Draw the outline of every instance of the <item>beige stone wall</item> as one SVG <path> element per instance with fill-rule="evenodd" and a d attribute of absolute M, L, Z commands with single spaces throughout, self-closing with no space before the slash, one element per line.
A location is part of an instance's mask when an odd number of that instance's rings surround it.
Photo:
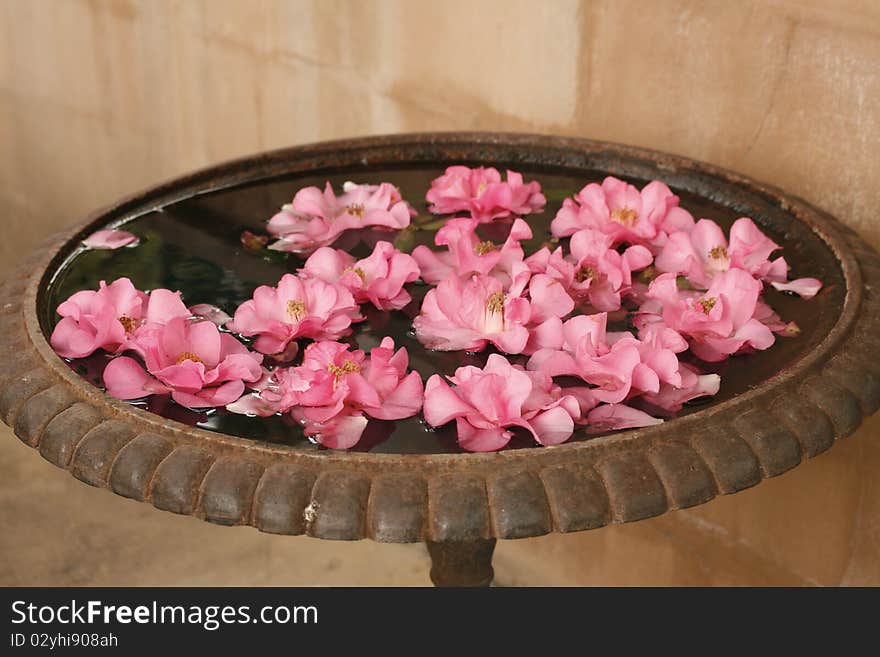
<path fill-rule="evenodd" d="M 804 197 L 838 216 L 880 248 L 880 4 L 875 0 L 625 0 L 597 2 L 566 0 L 429 0 L 260 2 L 132 0 L 0 0 L 0 273 L 14 268 L 18 257 L 49 234 L 121 195 L 202 165 L 267 148 L 370 133 L 457 129 L 530 131 L 585 136 L 671 151 L 735 169 Z M 498 549 L 497 568 L 502 583 L 601 584 L 880 584 L 880 422 L 876 418 L 831 452 L 753 490 L 654 520 L 582 534 L 505 543 Z M 0 446 L 0 583 L 245 583 L 243 564 L 259 583 L 425 582 L 421 548 L 329 544 L 218 528 L 170 516 L 84 487 L 13 441 L 4 429 Z M 210 543 L 210 564 L 193 556 Z M 189 554 L 175 566 L 168 552 Z"/>

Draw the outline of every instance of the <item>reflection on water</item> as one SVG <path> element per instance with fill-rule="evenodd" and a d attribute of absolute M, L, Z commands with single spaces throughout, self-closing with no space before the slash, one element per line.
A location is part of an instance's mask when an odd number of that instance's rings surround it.
<path fill-rule="evenodd" d="M 140 246 L 112 251 L 80 251 L 58 273 L 46 297 L 44 326 L 48 334 L 55 323 L 54 308 L 75 291 L 97 288 L 99 281 L 128 276 L 139 289 L 167 288 L 181 291 L 187 304 L 212 303 L 231 315 L 261 285 L 274 285 L 285 272 L 292 272 L 302 265 L 302 259 L 273 252 L 245 250 L 239 240 L 243 230 L 265 233 L 265 221 L 305 185 L 323 185 L 326 178 L 302 177 L 248 185 L 190 198 L 133 219 L 123 227 L 141 237 Z M 766 298 L 785 320 L 796 320 L 803 332 L 798 338 L 780 338 L 770 352 L 736 357 L 713 367 L 723 377 L 719 396 L 685 408 L 683 414 L 731 397 L 766 380 L 808 351 L 826 333 L 833 318 L 815 311 L 818 299 L 808 302 L 770 290 Z M 357 325 L 348 342 L 367 351 L 387 335 L 409 351 L 412 366 L 425 380 L 434 373 L 450 375 L 462 364 L 483 365 L 490 351 L 479 354 L 431 352 L 424 349 L 412 334 L 412 320 L 428 287 L 418 283 L 411 286 L 414 302 L 399 312 L 384 312 L 365 306 L 368 321 Z M 398 234 L 379 231 L 349 231 L 334 246 L 364 258 L 378 239 L 394 240 L 400 250 L 411 251 L 417 244 L 433 245 L 433 234 L 442 223 L 427 213 L 423 199 L 432 179 L 443 171 L 434 167 L 372 171 L 369 180 L 356 177 L 355 182 L 393 182 L 421 214 L 413 220 L 418 227 Z M 198 413 L 176 406 L 166 397 L 157 397 L 138 405 L 176 421 L 254 440 L 289 444 L 306 450 L 320 449 L 309 441 L 296 423 L 284 418 L 250 418 L 218 410 Z M 355 451 L 406 453 L 442 453 L 459 451 L 453 426 L 432 430 L 417 417 L 394 422 L 372 421 Z M 770 235 L 787 246 L 785 253 L 795 277 L 818 275 L 825 280 L 823 307 L 842 308 L 843 284 L 832 254 L 804 227 L 801 235 Z M 527 217 L 535 237 L 523 245 L 528 255 L 550 238 L 549 224 L 563 200 L 588 182 L 602 180 L 602 173 L 574 176 L 522 169 L 542 183 L 549 204 L 544 213 Z M 740 214 L 679 190 L 683 205 L 697 217 L 711 217 L 727 228 Z M 98 355 L 75 363 L 70 367 L 99 387 L 106 356 Z M 508 226 L 503 223 L 483 227 L 484 239 L 502 242 Z M 508 450 L 533 446 L 528 436 L 516 435 Z M 328 177 L 339 191 L 343 181 L 362 174 L 341 173 Z M 578 432 L 571 440 L 589 439 Z"/>

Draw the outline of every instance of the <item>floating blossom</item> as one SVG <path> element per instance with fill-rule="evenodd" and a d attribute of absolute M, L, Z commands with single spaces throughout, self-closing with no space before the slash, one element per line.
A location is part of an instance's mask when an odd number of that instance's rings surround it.
<path fill-rule="evenodd" d="M 631 407 L 624 404 L 603 404 L 590 411 L 586 418 L 588 433 L 601 433 L 606 431 L 644 427 L 662 423 L 662 419 L 656 418 L 643 411 Z"/>
<path fill-rule="evenodd" d="M 98 291 L 88 290 L 75 293 L 58 307 L 57 312 L 62 318 L 56 326 L 50 338 L 50 344 L 59 355 L 66 358 L 85 358 L 100 349 L 113 353 L 118 349 L 144 318 L 148 296 L 135 288 L 129 278 L 120 278 L 108 285 L 101 280 Z"/>
<path fill-rule="evenodd" d="M 500 280 L 490 276 L 473 275 L 467 280 L 452 275 L 427 293 L 421 307 L 421 313 L 413 320 L 417 338 L 428 348 L 443 351 L 467 350 L 480 352 L 490 343 L 508 354 L 523 353 L 529 340 L 529 327 L 541 327 L 545 323 L 566 315 L 573 310 L 574 303 L 558 282 L 545 275 L 537 275 L 529 280 L 527 275 L 517 277 L 515 284 L 505 291 Z M 530 299 L 522 297 L 527 280 Z"/>
<path fill-rule="evenodd" d="M 220 332 L 215 324 L 207 321 L 192 322 L 178 316 L 155 330 L 138 337 L 138 352 L 144 359 L 146 368 L 134 358 L 123 356 L 113 359 L 104 370 L 104 381 L 108 394 L 123 400 L 139 399 L 154 394 L 170 393 L 175 402 L 189 408 L 204 408 L 224 406 L 241 397 L 245 390 L 245 382 L 257 382 L 264 373 L 261 366 L 262 356 L 251 352 L 231 335 Z"/>
<path fill-rule="evenodd" d="M 779 291 L 795 293 L 805 299 L 809 299 L 815 296 L 824 285 L 820 280 L 813 278 L 802 278 L 787 282 L 771 281 L 772 287 Z"/>
<path fill-rule="evenodd" d="M 329 181 L 322 192 L 318 187 L 307 187 L 298 191 L 291 204 L 283 206 L 282 210 L 269 221 L 268 231 L 279 240 L 268 247 L 274 250 L 301 253 L 310 253 L 319 247 L 331 244 L 346 230 L 370 227 L 380 227 L 397 231 L 409 226 L 411 217 L 416 214 L 412 207 L 401 198 L 399 190 L 388 182 L 377 185 L 358 185 L 345 182 L 343 194 L 337 198 Z"/>
<path fill-rule="evenodd" d="M 329 284 L 317 278 L 302 278 L 286 273 L 276 287 L 260 286 L 255 290 L 253 298 L 245 302 L 236 310 L 233 320 L 227 328 L 248 337 L 257 336 L 253 347 L 260 352 L 268 355 L 282 353 L 295 338 L 308 338 L 319 340 L 334 340 L 349 333 L 351 322 L 362 321 L 357 304 L 349 290 L 338 284 Z"/>
<path fill-rule="evenodd" d="M 590 305 L 597 310 L 609 312 L 620 309 L 622 296 L 630 291 L 632 284 L 632 271 L 642 269 L 651 264 L 653 257 L 648 249 L 639 245 L 630 246 L 622 254 L 613 248 L 613 236 L 591 229 L 583 229 L 573 234 L 570 244 L 571 258 L 564 258 L 561 247 L 551 252 L 546 246 L 525 260 L 532 272 L 545 273 L 559 281 L 572 297 Z"/>
<path fill-rule="evenodd" d="M 679 199 L 666 185 L 658 181 L 651 181 L 640 191 L 634 186 L 616 178 L 608 176 L 601 184 L 591 183 L 586 186 L 572 198 L 566 198 L 551 225 L 552 234 L 558 237 L 567 237 L 584 228 L 594 229 L 611 236 L 614 245 L 623 243 L 638 244 L 654 249 L 661 247 L 671 232 L 689 230 L 694 224 L 692 216 L 685 210 L 678 207 Z"/>
<path fill-rule="evenodd" d="M 484 167 L 472 168 L 464 166 L 449 166 L 443 175 L 433 180 L 431 187 L 426 195 L 430 212 L 437 214 L 450 214 L 460 212 L 468 212 L 480 223 L 488 223 L 494 219 L 515 215 L 521 215 L 542 211 L 546 203 L 539 183 L 535 181 L 524 184 L 522 174 L 508 170 L 506 183 L 501 181 L 501 175 L 497 169 Z"/>
<path fill-rule="evenodd" d="M 314 252 L 308 259 L 301 271 L 303 276 L 316 278 L 329 283 L 337 283 L 351 292 L 357 303 L 371 303 L 380 310 L 399 310 L 407 305 L 411 300 L 411 296 L 404 288 L 405 284 L 413 282 L 419 278 L 419 265 L 413 257 L 398 251 L 390 242 L 380 241 L 376 245 L 371 255 L 364 259 L 356 261 L 352 256 L 341 250 L 323 247 Z"/>
<path fill-rule="evenodd" d="M 675 274 L 663 274 L 652 282 L 647 293 L 648 300 L 641 308 L 636 320 L 640 328 L 657 321 L 687 337 L 691 349 L 696 356 L 706 361 L 717 362 L 748 347 L 760 350 L 769 348 L 776 341 L 771 330 L 755 316 L 762 284 L 742 269 L 731 269 L 716 276 L 706 293 L 678 290 Z"/>
<path fill-rule="evenodd" d="M 455 419 L 459 443 L 465 450 L 482 452 L 495 451 L 505 446 L 512 437 L 511 427 L 521 427 L 529 431 L 537 442 L 543 445 L 556 445 L 569 439 L 573 432 L 575 420 L 579 418 L 580 408 L 575 397 L 565 394 L 548 376 L 540 372 L 528 372 L 519 367 L 511 365 L 502 355 L 491 354 L 484 369 L 469 366 L 458 368 L 449 381 L 456 387 L 451 387 L 437 374 L 428 379 L 425 390 L 424 416 L 427 423 L 437 428 Z"/>
<path fill-rule="evenodd" d="M 85 358 L 100 349 L 114 354 L 128 347 L 131 340 L 148 325 L 160 325 L 176 317 L 189 317 L 190 313 L 180 299 L 180 294 L 164 289 L 156 289 L 149 295 L 136 289 L 129 278 L 120 278 L 108 285 L 102 280 L 97 291 L 88 290 L 75 293 L 58 307 L 57 312 L 62 318 L 56 326 L 50 339 L 50 344 L 59 355 L 66 358 Z"/>
<path fill-rule="evenodd" d="M 782 291 L 791 291 L 807 299 L 813 296 L 821 289 L 822 283 L 814 278 L 804 278 L 789 282 L 787 262 L 781 257 L 770 260 L 771 253 L 781 248 L 760 230 L 750 218 L 743 217 L 736 220 L 731 227 L 729 244 L 720 225 L 709 219 L 699 220 L 692 230 L 673 233 L 656 258 L 655 265 L 659 271 L 684 275 L 690 283 L 699 288 L 706 289 L 715 276 L 732 268 L 743 269 L 758 279 L 769 282 L 775 288 Z"/>
<path fill-rule="evenodd" d="M 493 277 L 475 275 L 464 281 L 456 276 L 449 277 L 427 293 L 423 301 L 420 314 L 413 320 L 417 338 L 428 348 L 444 351 L 466 350 L 473 351 L 483 350 L 490 342 L 503 351 L 510 354 L 522 353 L 529 338 L 529 332 L 526 326 L 531 317 L 530 302 L 517 293 L 504 293 L 501 282 Z"/>
<path fill-rule="evenodd" d="M 542 340 L 541 348 L 535 351 L 527 365 L 527 369 L 541 371 L 550 376 L 576 376 L 595 387 L 590 390 L 591 397 L 598 402 L 619 403 L 631 396 L 648 392 L 659 393 L 662 384 L 681 387 L 681 378 L 676 350 L 681 351 L 682 339 L 672 331 L 666 333 L 654 332 L 649 340 L 638 340 L 628 332 L 606 334 L 607 312 L 593 315 L 578 315 L 558 325 L 555 332 L 547 331 Z"/>
<path fill-rule="evenodd" d="M 533 354 L 527 365 L 529 371 L 540 371 L 550 376 L 576 376 L 596 387 L 590 391 L 595 401 L 612 403 L 621 402 L 629 395 L 633 381 L 633 371 L 642 360 L 636 345 L 622 341 L 610 346 L 606 340 L 607 313 L 601 313 L 596 315 L 579 315 L 558 326 L 556 334 L 545 339 L 544 346 Z"/>
<path fill-rule="evenodd" d="M 384 420 L 402 419 L 417 414 L 422 407 L 423 387 L 420 376 L 415 372 L 408 372 L 408 355 L 405 347 L 395 351 L 393 338 L 387 337 L 366 357 L 362 350 L 351 351 L 348 345 L 327 341 L 313 343 L 305 351 L 302 366 L 277 369 L 256 394 L 245 397 L 227 406 L 230 411 L 249 415 L 268 416 L 278 413 L 288 413 L 304 426 L 305 432 L 327 447 L 346 450 L 356 444 L 367 424 L 367 416 Z"/>
<path fill-rule="evenodd" d="M 516 219 L 511 227 L 510 233 L 503 244 L 499 245 L 487 240 L 481 240 L 475 232 L 479 224 L 477 219 L 469 217 L 451 218 L 435 235 L 435 245 L 448 247 L 446 252 L 435 252 L 423 245 L 417 246 L 412 254 L 420 266 L 422 279 L 429 284 L 436 285 L 451 275 L 490 274 L 509 284 L 525 254 L 519 241 L 531 239 L 533 235 L 527 223 L 521 219 Z"/>
<path fill-rule="evenodd" d="M 97 231 L 92 234 L 82 242 L 84 246 L 97 250 L 115 250 L 127 246 L 135 246 L 141 241 L 137 236 L 129 232 L 122 230 L 115 229 L 111 230 L 101 230 Z"/>
<path fill-rule="evenodd" d="M 716 395 L 720 388 L 721 380 L 719 374 L 700 374 L 696 368 L 685 363 L 680 363 L 679 370 L 681 384 L 677 387 L 664 382 L 656 393 L 645 393 L 641 398 L 648 403 L 670 413 L 679 412 L 685 403 L 697 398 Z"/>
<path fill-rule="evenodd" d="M 658 255 L 654 264 L 660 272 L 684 275 L 693 285 L 706 289 L 714 277 L 732 268 L 743 269 L 757 278 L 763 278 L 773 271 L 786 271 L 785 261 L 781 259 L 770 262 L 770 254 L 780 247 L 762 232 L 748 216 L 736 220 L 730 230 L 730 245 L 718 224 L 709 219 L 700 219 L 692 230 L 673 233 Z"/>
<path fill-rule="evenodd" d="M 134 352 L 111 362 L 105 382 L 110 393 L 128 399 L 167 393 L 189 409 L 220 406 L 251 415 L 290 414 L 319 444 L 344 449 L 356 445 L 372 417 L 372 427 L 417 414 L 426 395 L 425 416 L 431 425 L 456 419 L 461 446 L 477 452 L 503 448 L 517 425 L 529 430 L 540 444 L 566 441 L 576 424 L 587 424 L 590 432 L 646 426 L 679 411 L 689 400 L 718 393 L 720 378 L 677 360 L 684 350 L 710 362 L 773 344 L 774 334 L 797 335 L 798 325 L 784 322 L 760 297 L 764 284 L 809 298 L 822 287 L 818 279 L 789 280 L 786 260 L 771 257 L 778 246 L 747 217 L 734 222 L 728 240 L 718 225 L 705 219 L 695 224 L 669 188 L 655 180 L 640 190 L 614 178 L 590 185 L 566 202 L 553 222 L 554 235 L 572 238 L 554 251 L 544 248 L 526 259 L 520 241 L 533 238 L 528 224 L 516 217 L 480 229 L 495 241 L 481 240 L 476 229 L 496 218 L 541 210 L 545 204 L 538 183 L 524 184 L 520 175 L 509 171 L 506 183 L 496 169 L 450 167 L 427 194 L 433 212 L 470 212 L 473 216 L 452 218 L 435 235 L 439 253 L 420 245 L 409 257 L 381 238 L 389 233 L 379 230 L 347 234 L 375 248 L 362 261 L 328 245 L 350 228 L 403 228 L 415 213 L 392 185 L 346 185 L 337 197 L 331 187 L 303 189 L 269 224 L 278 250 L 312 254 L 297 276 L 286 275 L 276 288 L 262 287 L 231 318 L 209 303 L 186 309 L 178 293 L 158 289 L 148 296 L 119 281 L 72 297 L 58 308 L 62 318 L 51 340 L 60 353 Z M 362 321 L 357 304 L 371 303 L 381 310 L 401 310 L 412 300 L 404 286 L 421 275 L 424 281 L 439 286 L 429 292 L 414 324 L 418 338 L 431 349 L 481 350 L 491 344 L 508 353 L 532 355 L 525 369 L 493 354 L 484 369 L 462 366 L 450 380 L 432 376 L 426 394 L 418 373 L 408 372 L 408 354 L 387 337 L 369 355 L 333 340 L 350 333 L 352 322 Z M 298 367 L 262 368 L 263 358 L 216 328 L 225 325 L 252 337 L 270 361 L 288 365 L 302 347 L 297 338 L 315 338 Z M 607 332 L 607 312 L 619 311 L 624 298 L 643 304 L 632 319 L 640 333 Z M 124 247 L 125 231 L 96 232 L 93 249 Z M 241 244 L 252 251 L 265 248 L 270 238 L 244 231 Z M 579 377 L 584 383 L 560 389 L 553 376 Z M 599 313 L 564 320 L 576 306 Z M 241 398 L 245 387 L 257 392 Z"/>

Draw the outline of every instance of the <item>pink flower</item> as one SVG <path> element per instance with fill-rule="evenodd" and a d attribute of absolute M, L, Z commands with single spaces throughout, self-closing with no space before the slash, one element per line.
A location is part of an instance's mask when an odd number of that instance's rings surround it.
<path fill-rule="evenodd" d="M 256 382 L 262 375 L 261 356 L 251 352 L 231 335 L 219 331 L 215 324 L 207 321 L 194 322 L 178 317 L 162 325 L 160 329 L 138 337 L 139 352 L 144 357 L 146 368 L 133 358 L 124 356 L 113 359 L 104 370 L 104 380 L 108 394 L 123 400 L 139 399 L 150 395 L 170 392 L 175 402 L 189 408 L 202 408 L 224 406 L 241 397 L 245 389 L 245 382 Z"/>
<path fill-rule="evenodd" d="M 453 273 L 460 276 L 471 274 L 491 274 L 507 282 L 511 280 L 516 264 L 523 260 L 524 253 L 519 241 L 532 239 L 532 231 L 526 222 L 521 219 L 515 219 L 505 243 L 499 246 L 490 241 L 481 241 L 476 233 L 479 220 L 469 217 L 451 218 L 435 235 L 435 245 L 448 247 L 446 252 L 435 252 L 423 245 L 417 246 L 412 254 L 420 266 L 422 279 L 429 284 L 436 285 Z"/>
<path fill-rule="evenodd" d="M 664 325 L 686 336 L 694 354 L 705 361 L 716 362 L 749 347 L 761 350 L 769 348 L 776 341 L 771 330 L 755 316 L 762 284 L 742 269 L 731 269 L 714 277 L 708 290 L 704 293 L 678 290 L 675 274 L 663 274 L 652 282 L 647 293 L 648 300 L 642 307 L 636 321 L 640 328 L 661 319 Z"/>
<path fill-rule="evenodd" d="M 691 230 L 673 233 L 657 257 L 655 265 L 661 272 L 678 273 L 684 275 L 694 284 L 706 289 L 714 276 L 733 267 L 746 270 L 757 278 L 762 278 L 781 261 L 770 262 L 769 257 L 779 247 L 758 229 L 751 219 L 743 217 L 734 222 L 730 232 L 731 240 L 729 244 L 720 226 L 712 220 L 700 219 Z"/>
<path fill-rule="evenodd" d="M 528 258 L 526 262 L 532 271 L 544 273 L 560 281 L 572 297 L 588 304 L 599 311 L 611 312 L 621 308 L 621 295 L 628 293 L 632 285 L 631 271 L 646 268 L 654 258 L 647 248 L 639 245 L 632 246 L 620 253 L 612 247 L 614 241 L 612 236 L 592 229 L 583 229 L 573 235 L 570 242 L 571 258 L 565 258 L 560 247 L 552 253 L 545 247 Z"/>
<path fill-rule="evenodd" d="M 425 390 L 424 416 L 428 424 L 437 427 L 456 419 L 459 444 L 466 450 L 484 452 L 498 450 L 505 446 L 513 435 L 509 427 L 524 427 L 541 445 L 556 445 L 569 439 L 573 432 L 575 420 L 579 417 L 580 409 L 577 400 L 552 383 L 551 378 L 540 372 L 528 372 L 519 367 L 511 365 L 502 355 L 491 354 L 484 369 L 468 366 L 459 368 L 449 380 L 455 387 L 451 387 L 438 375 L 434 375 L 428 380 Z"/>
<path fill-rule="evenodd" d="M 665 383 L 661 384 L 659 391 L 645 393 L 642 397 L 647 403 L 671 413 L 679 412 L 685 403 L 694 399 L 705 396 L 713 396 L 718 393 L 721 380 L 719 374 L 700 374 L 694 367 L 680 362 L 679 371 L 681 383 L 678 387 Z"/>
<path fill-rule="evenodd" d="M 728 250 L 731 266 L 745 270 L 759 278 L 769 275 L 773 275 L 774 266 L 779 269 L 784 260 L 778 259 L 771 262 L 769 258 L 772 253 L 780 247 L 763 233 L 749 217 L 743 217 L 736 220 L 730 229 L 730 242 Z"/>
<path fill-rule="evenodd" d="M 376 245 L 371 255 L 364 259 L 356 261 L 352 256 L 343 251 L 326 247 L 320 248 L 309 257 L 301 271 L 303 276 L 316 278 L 329 283 L 337 283 L 351 292 L 357 303 L 371 303 L 380 310 L 399 310 L 407 305 L 411 300 L 410 294 L 404 289 L 404 285 L 419 279 L 419 266 L 414 258 L 395 249 L 391 243 L 381 240 Z"/>
<path fill-rule="evenodd" d="M 731 266 L 731 259 L 727 241 L 720 226 L 713 221 L 701 218 L 690 231 L 680 231 L 672 234 L 656 258 L 655 265 L 658 271 L 685 275 L 692 284 L 704 289 L 708 287 L 712 278 L 717 274 L 729 270 Z"/>
<path fill-rule="evenodd" d="M 75 293 L 58 307 L 57 312 L 62 318 L 56 326 L 50 339 L 53 349 L 61 356 L 67 358 L 81 358 L 91 355 L 100 348 L 113 353 L 126 341 L 127 335 L 137 327 L 145 315 L 148 295 L 136 289 L 129 278 L 120 278 L 108 285 L 102 280 L 98 291 L 87 290 Z"/>
<path fill-rule="evenodd" d="M 409 363 L 408 352 L 404 347 L 394 351 L 395 344 L 392 338 L 384 337 L 378 347 L 374 347 L 370 352 L 367 364 L 361 374 L 364 380 L 376 393 L 380 401 L 374 405 L 362 404 L 361 408 L 370 416 L 377 419 L 390 420 L 402 419 L 416 415 L 422 409 L 423 395 L 423 385 L 420 375 L 416 372 L 408 372 Z"/>
<path fill-rule="evenodd" d="M 679 198 L 664 184 L 658 181 L 651 181 L 640 191 L 634 186 L 616 178 L 608 176 L 601 184 L 591 183 L 586 186 L 572 199 L 566 199 L 550 226 L 554 236 L 565 237 L 585 228 L 594 229 L 611 236 L 614 245 L 625 243 L 657 248 L 664 244 L 669 233 L 681 230 L 688 230 L 693 224 L 693 218 L 688 212 L 678 206 Z"/>
<path fill-rule="evenodd" d="M 666 385 L 679 390 L 683 385 L 682 366 L 678 359 L 677 354 L 687 350 L 687 342 L 676 331 L 663 327 L 655 327 L 642 332 L 637 340 L 630 332 L 609 334 L 608 341 L 613 345 L 620 343 L 634 346 L 638 349 L 640 361 L 633 370 L 633 386 L 641 394 L 656 394 Z"/>
<path fill-rule="evenodd" d="M 269 221 L 268 231 L 279 239 L 268 248 L 275 250 L 302 253 L 308 253 L 319 247 L 331 244 L 346 230 L 370 227 L 382 227 L 393 230 L 405 229 L 416 212 L 401 197 L 398 189 L 389 183 L 377 185 L 358 185 L 345 182 L 343 194 L 337 197 L 328 181 L 323 192 L 318 187 L 307 187 L 298 191 L 291 204 L 283 206 L 282 210 Z"/>
<path fill-rule="evenodd" d="M 530 301 L 522 296 L 526 279 L 518 276 L 515 285 L 505 292 L 501 281 L 491 276 L 475 275 L 466 280 L 452 275 L 427 293 L 421 307 L 421 313 L 413 320 L 417 338 L 428 348 L 443 351 L 467 350 L 480 352 L 490 343 L 508 354 L 523 353 L 529 340 L 529 327 L 538 326 L 568 314 L 573 310 L 574 303 L 558 282 L 545 275 L 537 275 L 527 282 Z"/>
<path fill-rule="evenodd" d="M 638 350 L 634 348 L 608 357 L 611 349 L 607 343 L 605 330 L 607 319 L 606 312 L 595 315 L 578 315 L 564 323 L 560 322 L 542 336 L 540 347 L 531 357 L 526 368 L 531 371 L 541 371 L 550 376 L 577 376 L 599 387 L 592 391 L 595 401 L 622 401 L 627 395 L 631 386 L 632 370 L 640 360 Z"/>
<path fill-rule="evenodd" d="M 182 302 L 179 294 L 163 289 L 156 289 L 149 295 L 136 289 L 129 278 L 120 278 L 108 285 L 102 280 L 98 291 L 83 291 L 75 293 L 56 310 L 63 317 L 56 326 L 50 339 L 53 349 L 61 356 L 67 358 L 85 358 L 100 349 L 113 353 L 123 350 L 145 324 L 162 324 L 174 317 L 189 317 L 190 313 Z"/>
<path fill-rule="evenodd" d="M 518 294 L 504 294 L 500 280 L 487 276 L 473 275 L 467 281 L 455 276 L 449 277 L 427 293 L 423 301 L 420 313 L 414 320 L 414 327 L 418 338 L 427 348 L 445 351 L 465 350 L 482 351 L 490 342 L 505 353 L 516 354 L 523 352 L 529 337 L 529 332 L 526 327 L 531 315 L 529 301 Z"/>
<path fill-rule="evenodd" d="M 751 219 L 743 216 L 731 225 L 730 234 L 729 254 L 731 266 L 750 272 L 754 276 L 768 282 L 777 290 L 795 293 L 806 299 L 812 298 L 822 287 L 822 282 L 814 278 L 803 278 L 788 282 L 788 266 L 784 258 L 780 257 L 770 261 L 770 254 L 779 247 L 759 229 Z"/>
<path fill-rule="evenodd" d="M 546 204 L 546 198 L 540 193 L 541 187 L 535 180 L 525 185 L 521 174 L 507 170 L 507 182 L 502 182 L 500 172 L 495 168 L 456 166 L 449 166 L 443 175 L 432 181 L 432 185 L 426 195 L 430 212 L 437 214 L 450 214 L 458 212 L 468 212 L 480 223 L 487 223 L 496 218 L 540 212 Z"/>
<path fill-rule="evenodd" d="M 600 313 L 595 315 L 579 315 L 558 326 L 555 332 L 548 331 L 543 338 L 541 348 L 535 351 L 527 365 L 528 370 L 539 370 L 550 376 L 576 376 L 594 386 L 589 392 L 597 402 L 620 403 L 631 396 L 649 392 L 659 393 L 662 384 L 681 386 L 681 379 L 676 352 L 687 346 L 674 331 L 662 332 L 657 330 L 646 340 L 638 340 L 629 333 L 606 333 L 607 313 Z"/>
<path fill-rule="evenodd" d="M 140 240 L 137 236 L 127 231 L 113 229 L 115 230 L 100 230 L 95 232 L 83 241 L 83 245 L 89 248 L 99 250 L 115 250 L 129 245 L 134 246 L 138 244 Z"/>
<path fill-rule="evenodd" d="M 788 265 L 782 256 L 770 261 L 770 255 L 780 247 L 760 230 L 750 218 L 740 217 L 731 226 L 729 244 L 719 224 L 706 218 L 698 221 L 692 230 L 673 233 L 656 258 L 655 265 L 659 271 L 684 275 L 695 286 L 704 289 L 708 287 L 715 276 L 735 267 L 748 272 L 758 279 L 770 282 L 774 288 L 799 294 L 804 298 L 812 298 L 823 285 L 816 278 L 806 278 L 788 282 Z"/>
<path fill-rule="evenodd" d="M 305 350 L 303 364 L 296 367 L 277 369 L 256 394 L 244 398 L 226 407 L 232 412 L 263 416 L 289 412 L 304 428 L 306 433 L 325 446 L 338 449 L 348 449 L 357 443 L 367 423 L 367 416 L 384 420 L 396 420 L 416 415 L 422 407 L 423 387 L 420 376 L 415 372 L 408 372 L 408 353 L 403 347 L 395 352 L 393 339 L 387 337 L 366 357 L 361 350 L 350 351 L 348 345 L 327 341 L 313 343 Z"/>
<path fill-rule="evenodd" d="M 256 289 L 252 299 L 245 302 L 236 310 L 233 321 L 228 325 L 229 329 L 245 336 L 257 336 L 254 346 L 257 351 L 266 354 L 277 354 L 285 350 L 293 339 L 304 337 L 319 340 L 334 340 L 350 332 L 350 324 L 361 320 L 358 307 L 351 293 L 339 284 L 329 284 L 317 278 L 302 278 L 286 273 L 276 287 L 262 286 Z"/>

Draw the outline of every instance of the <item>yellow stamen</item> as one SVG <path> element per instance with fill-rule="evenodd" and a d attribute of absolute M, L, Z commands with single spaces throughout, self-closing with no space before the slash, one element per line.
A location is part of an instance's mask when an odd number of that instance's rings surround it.
<path fill-rule="evenodd" d="M 591 281 L 597 277 L 598 273 L 594 268 L 587 266 L 581 266 L 575 274 L 575 278 L 577 282 L 582 283 L 585 281 L 590 280 Z"/>
<path fill-rule="evenodd" d="M 478 187 L 477 193 L 477 197 L 481 196 L 485 191 L 487 187 L 487 183 L 483 182 L 481 182 Z"/>
<path fill-rule="evenodd" d="M 361 368 L 358 364 L 350 360 L 346 360 L 341 367 L 332 363 L 328 366 L 328 370 L 334 375 L 334 383 L 338 383 L 341 378 L 342 377 L 350 373 L 360 372 Z"/>
<path fill-rule="evenodd" d="M 697 303 L 699 304 L 704 314 L 708 315 L 715 306 L 717 302 L 717 297 L 709 297 L 705 298 L 699 299 Z"/>
<path fill-rule="evenodd" d="M 482 241 L 477 244 L 474 249 L 476 254 L 481 256 L 491 252 L 495 251 L 497 247 L 492 241 Z"/>
<path fill-rule="evenodd" d="M 365 282 L 366 277 L 365 273 L 362 268 L 358 267 L 354 268 L 349 268 L 345 269 L 343 273 L 353 272 L 358 275 L 363 282 Z"/>
<path fill-rule="evenodd" d="M 611 213 L 611 220 L 626 226 L 631 226 L 635 224 L 638 218 L 638 214 L 635 210 L 628 208 L 616 208 Z"/>
<path fill-rule="evenodd" d="M 727 259 L 728 255 L 726 247 L 719 245 L 712 248 L 709 252 L 709 257 L 713 259 Z"/>
<path fill-rule="evenodd" d="M 137 328 L 138 322 L 134 319 L 130 317 L 124 315 L 119 318 L 119 321 L 123 327 L 126 333 L 131 333 Z"/>
<path fill-rule="evenodd" d="M 488 312 L 502 312 L 503 310 L 505 299 L 505 295 L 500 292 L 493 293 L 488 299 L 486 305 Z"/>
<path fill-rule="evenodd" d="M 345 207 L 345 211 L 349 214 L 359 217 L 363 217 L 365 210 L 364 205 L 360 204 L 351 204 Z"/>
<path fill-rule="evenodd" d="M 177 361 L 178 366 L 188 360 L 197 363 L 203 363 L 202 359 L 201 359 L 195 354 L 191 352 L 184 352 L 178 356 Z"/>
<path fill-rule="evenodd" d="M 305 303 L 299 300 L 289 300 L 287 304 L 287 315 L 294 321 L 300 321 L 307 313 L 307 309 Z"/>

